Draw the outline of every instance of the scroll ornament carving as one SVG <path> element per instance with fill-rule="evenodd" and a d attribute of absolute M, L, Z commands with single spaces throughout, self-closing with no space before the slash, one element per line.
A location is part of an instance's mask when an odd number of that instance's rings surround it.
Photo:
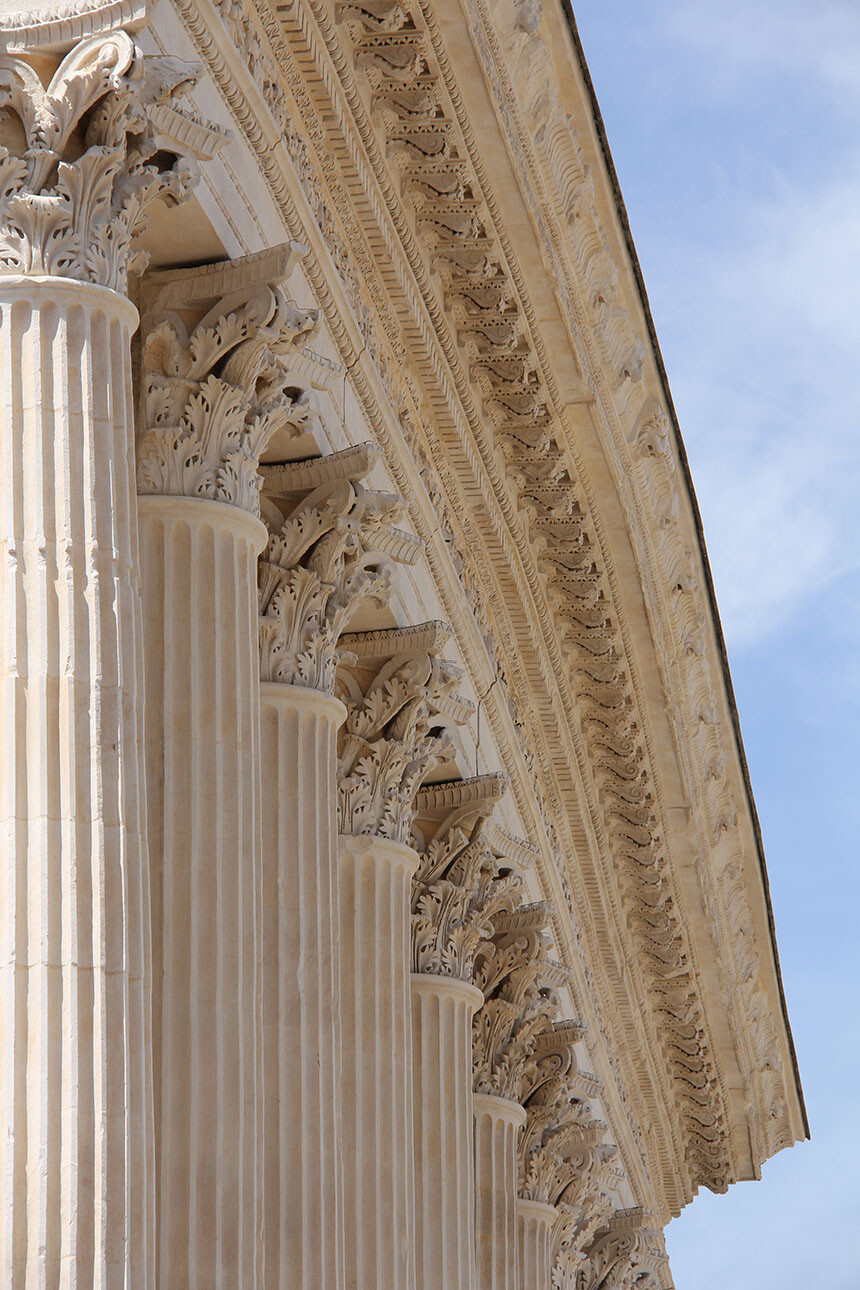
<path fill-rule="evenodd" d="M 176 313 L 160 319 L 145 337 L 142 355 L 143 418 L 146 428 L 138 438 L 138 493 L 205 498 L 226 502 L 259 516 L 259 459 L 276 430 L 295 436 L 304 431 L 309 405 L 299 392 L 290 389 L 283 356 L 305 343 L 317 325 L 318 313 L 294 308 L 281 286 L 262 285 L 230 294 L 213 307 L 191 332 Z"/>
<path fill-rule="evenodd" d="M 128 272 L 142 272 L 148 260 L 144 251 L 131 249 L 134 237 L 146 226 L 149 206 L 157 199 L 178 203 L 188 194 L 197 176 L 190 160 L 174 151 L 169 166 L 163 160 L 166 150 L 162 130 L 167 118 L 182 117 L 171 103 L 194 83 L 199 69 L 169 56 L 143 56 L 127 32 L 119 31 L 80 42 L 61 62 L 46 86 L 25 58 L 0 55 L 0 107 L 7 113 L 0 132 L 0 272 L 60 276 L 125 291 Z M 197 133 L 215 149 L 224 137 L 201 125 Z"/>
<path fill-rule="evenodd" d="M 4 48 L 17 52 L 32 52 L 68 48 L 86 37 L 107 33 L 123 28 L 134 32 L 147 20 L 146 0 L 33 0 L 17 9 L 12 8 L 17 0 L 6 0 L 0 15 L 0 38 Z"/>
<path fill-rule="evenodd" d="M 277 69 L 265 51 L 261 40 L 251 22 L 245 0 L 215 0 L 216 6 L 237 48 L 244 54 L 253 77 L 260 89 L 264 100 L 279 128 L 284 131 L 288 124 L 288 117 L 285 100 Z"/>
<path fill-rule="evenodd" d="M 339 20 L 353 19 L 359 21 L 369 29 L 384 32 L 394 32 L 407 25 L 409 21 L 409 15 L 406 7 L 401 0 L 338 0 L 336 7 L 336 14 Z"/>
<path fill-rule="evenodd" d="M 442 761 L 452 754 L 449 727 L 467 722 L 473 707 L 454 693 L 462 670 L 437 656 L 451 634 L 444 624 L 428 624 L 417 628 L 375 632 L 340 638 L 345 657 L 338 671 L 338 693 L 346 702 L 347 714 L 339 760 L 338 802 L 341 833 L 372 834 L 408 845 L 414 816 L 414 798 L 423 780 Z"/>
<path fill-rule="evenodd" d="M 553 908 L 545 903 L 520 906 L 509 912 L 504 911 L 493 920 L 493 932 L 490 938 L 480 942 L 475 953 L 474 982 L 484 993 L 484 1003 L 474 1016 L 472 1026 L 473 1082 L 475 1092 L 520 1101 L 525 1067 L 532 1054 L 536 1035 L 548 1026 L 557 1008 L 557 1000 L 552 988 L 564 985 L 569 975 L 567 969 L 547 957 L 548 939 L 545 933 Z"/>
<path fill-rule="evenodd" d="M 555 1022 L 536 1036 L 532 1053 L 526 1065 L 522 1086 L 522 1100 L 526 1110 L 526 1122 L 518 1145 L 520 1194 L 523 1198 L 557 1206 L 566 1204 L 570 1195 L 575 1193 L 589 1160 L 588 1153 L 600 1144 L 607 1126 L 593 1117 L 585 1094 L 594 1084 L 592 1077 L 579 1078 L 574 1050 L 574 1043 L 582 1037 L 583 1029 L 577 1022 Z"/>
<path fill-rule="evenodd" d="M 385 604 L 389 595 L 394 564 L 413 564 L 423 549 L 419 539 L 394 527 L 406 509 L 398 496 L 368 489 L 362 482 L 379 459 L 380 451 L 367 444 L 314 460 L 263 468 L 267 495 L 280 503 L 280 518 L 270 522 L 270 538 L 259 564 L 261 679 L 334 692 L 338 642 L 356 609 L 367 603 Z"/>
<path fill-rule="evenodd" d="M 661 1290 L 668 1285 L 668 1262 L 662 1243 L 662 1235 L 647 1228 L 648 1213 L 639 1208 L 618 1211 L 589 1244 L 569 1290 Z"/>
<path fill-rule="evenodd" d="M 493 935 L 493 918 L 519 903 L 521 879 L 515 865 L 498 857 L 482 835 L 487 816 L 507 785 L 501 776 L 492 775 L 427 789 L 418 794 L 416 813 L 421 818 L 428 800 L 444 798 L 449 788 L 455 801 L 422 848 L 419 842 L 420 862 L 412 883 L 412 971 L 473 981 L 474 957 L 480 941 Z"/>

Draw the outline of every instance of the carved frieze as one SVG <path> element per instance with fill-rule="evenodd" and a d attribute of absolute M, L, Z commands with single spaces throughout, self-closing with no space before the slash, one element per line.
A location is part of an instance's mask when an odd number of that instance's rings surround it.
<path fill-rule="evenodd" d="M 286 358 L 310 338 L 319 320 L 316 311 L 300 310 L 291 304 L 283 285 L 294 249 L 289 246 L 223 264 L 152 275 L 146 286 L 151 305 L 144 315 L 141 367 L 141 400 L 137 474 L 138 493 L 203 498 L 226 502 L 256 515 L 260 513 L 258 468 L 261 455 L 277 432 L 288 437 L 303 433 L 309 405 L 291 385 Z M 186 320 L 189 311 L 198 318 L 201 307 L 206 311 L 192 326 Z"/>
<path fill-rule="evenodd" d="M 337 692 L 347 705 L 347 716 L 341 739 L 338 772 L 339 831 L 349 834 L 371 834 L 409 844 L 413 820 L 415 795 L 426 777 L 453 752 L 448 732 L 469 720 L 474 707 L 455 693 L 462 670 L 439 657 L 450 638 L 450 629 L 442 623 L 428 623 L 415 627 L 342 635 Z"/>
<path fill-rule="evenodd" d="M 472 982 L 475 952 L 481 941 L 492 935 L 494 917 L 519 903 L 522 882 L 516 864 L 497 855 L 483 834 L 486 821 L 507 788 L 507 782 L 502 775 L 492 774 L 423 788 L 416 797 L 413 842 L 421 858 L 412 885 L 412 971 L 447 976 Z"/>
<path fill-rule="evenodd" d="M 259 566 L 261 678 L 334 693 L 338 641 L 359 606 L 369 603 L 384 604 L 389 596 L 394 564 L 414 564 L 423 546 L 417 538 L 395 526 L 405 513 L 401 498 L 367 488 L 363 482 L 381 456 L 379 450 L 369 443 L 324 457 L 263 467 L 270 537 Z"/>
<path fill-rule="evenodd" d="M 196 81 L 197 67 L 168 56 L 143 56 L 127 32 L 118 31 L 80 41 L 60 62 L 45 86 L 33 63 L 10 54 L 0 54 L 0 109 L 6 110 L 0 131 L 0 272 L 61 276 L 125 291 L 128 272 L 143 272 L 147 256 L 132 243 L 145 227 L 153 201 L 179 202 L 188 194 L 196 178 L 192 156 L 212 156 L 225 136 L 177 110 L 176 101 Z"/>

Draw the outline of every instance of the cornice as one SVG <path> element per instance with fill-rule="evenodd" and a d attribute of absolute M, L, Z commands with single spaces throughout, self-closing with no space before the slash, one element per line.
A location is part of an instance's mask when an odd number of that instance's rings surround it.
<path fill-rule="evenodd" d="M 594 128 L 614 203 L 616 217 L 638 294 L 638 300 L 673 433 L 676 451 L 690 505 L 704 576 L 705 597 L 719 651 L 721 680 L 742 780 L 741 795 L 745 800 L 753 835 L 753 849 L 763 892 L 782 1016 L 794 1078 L 803 1133 L 809 1137 L 809 1127 L 783 986 L 762 836 L 748 767 L 710 564 L 704 540 L 704 531 L 686 452 L 654 324 L 643 276 L 601 115 L 569 0 L 560 0 L 561 14 L 570 35 L 593 118 Z"/>
<path fill-rule="evenodd" d="M 570 75 L 549 53 L 566 49 L 564 34 L 551 24 L 557 7 L 549 7 L 543 34 L 539 22 L 506 22 L 499 6 L 488 7 L 484 0 L 464 0 L 475 43 L 492 69 L 486 75 L 511 154 L 517 154 L 519 175 L 530 178 L 529 204 L 542 213 L 533 221 L 569 319 L 572 345 L 580 335 L 595 342 L 587 363 L 600 390 L 601 435 L 628 521 L 663 685 L 676 718 L 675 747 L 695 828 L 701 898 L 716 933 L 713 975 L 718 978 L 716 1010 L 727 997 L 735 1041 L 757 1104 L 748 1124 L 752 1140 L 750 1171 L 805 1130 L 805 1117 L 796 1082 L 796 1066 L 787 1023 L 780 1044 L 777 1030 L 760 1025 L 765 1008 L 785 1017 L 761 847 L 701 529 L 682 445 L 617 186 L 602 134 L 594 145 L 586 129 L 573 133 L 570 119 L 589 123 L 594 105 L 590 84 Z M 631 404 L 630 388 L 607 401 L 605 373 L 617 376 L 619 337 L 627 354 L 640 347 L 646 357 L 639 395 Z M 592 308 L 607 279 L 604 259 L 610 253 L 619 288 L 607 325 L 605 306 Z M 570 111 L 571 93 L 546 96 L 540 89 L 550 80 L 568 91 L 574 82 L 582 91 Z M 776 989 L 766 1001 L 763 993 L 772 968 Z M 765 955 L 759 982 L 753 943 Z M 576 237 L 569 237 L 570 212 L 575 211 Z M 574 257 L 557 254 L 565 244 L 572 244 Z"/>
<path fill-rule="evenodd" d="M 615 1108 L 611 1118 L 624 1124 L 613 1130 L 635 1194 L 650 1197 L 654 1185 L 647 1178 L 661 1173 L 659 1162 L 646 1160 L 650 1144 L 634 1105 L 638 1075 L 632 1054 L 644 1054 L 649 1061 L 654 1042 L 643 1030 L 643 1008 L 623 1006 L 624 1024 L 618 1024 L 618 1004 L 597 965 L 595 934 L 585 943 L 561 854 L 583 849 L 600 850 L 594 819 L 582 813 L 574 785 L 558 790 L 554 770 L 570 760 L 584 769 L 584 752 L 546 748 L 518 709 L 516 696 L 548 683 L 538 641 L 530 641 L 526 668 L 517 653 L 503 651 L 500 643 L 507 603 L 530 604 L 530 590 L 519 578 L 507 589 L 485 583 L 484 569 L 505 567 L 508 557 L 503 544 L 484 552 L 486 535 L 499 523 L 490 511 L 490 523 L 471 524 L 468 517 L 477 499 L 459 488 L 460 477 L 486 483 L 474 454 L 452 464 L 438 446 L 431 462 L 428 440 L 417 428 L 418 412 L 391 379 L 380 388 L 378 377 L 390 378 L 398 364 L 374 365 L 374 349 L 365 355 L 359 343 L 350 343 L 352 315 L 343 296 L 338 299 L 339 282 L 320 270 L 327 257 L 313 254 L 319 243 L 314 201 L 310 202 L 303 233 L 295 215 L 303 194 L 320 192 L 321 174 L 311 166 L 312 154 L 293 125 L 297 143 L 289 146 L 300 162 L 293 177 L 301 183 L 288 190 L 279 153 L 258 87 L 260 77 L 233 69 L 221 46 L 222 23 L 189 0 L 175 0 L 185 25 L 258 159 L 262 173 L 283 212 L 289 236 L 303 236 L 312 247 L 307 263 L 310 279 L 370 425 L 383 448 L 398 489 L 415 504 L 409 509 L 417 531 L 427 542 L 427 559 L 471 676 L 486 699 L 485 713 L 513 783 L 513 791 L 521 816 L 543 832 L 544 856 L 538 867 L 542 888 L 567 915 L 557 917 L 554 928 L 561 951 L 575 964 L 576 990 L 593 1022 L 601 1057 L 613 1072 L 606 1091 Z M 562 688 L 553 694 L 554 706 L 571 720 L 570 697 Z M 452 410 L 438 394 L 431 405 L 435 425 Z M 625 963 L 625 950 L 615 936 L 612 955 L 619 965 Z M 400 410 L 399 425 L 381 413 L 386 404 Z M 333 207 L 344 187 L 340 184 L 326 194 Z M 289 52 L 282 44 L 279 52 L 288 80 Z M 655 1107 L 645 1107 L 645 1120 L 651 1124 L 657 1113 Z M 664 1136 L 670 1133 L 671 1116 L 662 1114 Z M 308 8 L 290 9 L 305 22 Z M 551 633 L 551 618 L 544 608 L 544 627 Z M 471 406 L 475 424 L 480 422 L 480 411 Z M 450 358 L 457 359 L 449 338 Z M 469 601 L 464 614 L 463 589 Z"/>
<path fill-rule="evenodd" d="M 606 641 L 610 618 L 593 618 L 597 600 L 611 605 L 611 588 L 601 591 L 585 614 L 575 612 L 566 630 L 551 615 L 539 581 L 538 569 L 519 520 L 536 487 L 539 496 L 548 476 L 555 487 L 559 478 L 576 514 L 583 515 L 570 465 L 556 450 L 561 437 L 551 422 L 557 411 L 548 382 L 540 383 L 547 366 L 536 328 L 530 328 L 521 282 L 509 270 L 512 255 L 504 237 L 494 237 L 497 226 L 493 202 L 452 72 L 445 68 L 445 55 L 430 5 L 414 11 L 404 24 L 400 5 L 394 18 L 393 50 L 385 44 L 386 19 L 367 22 L 365 8 L 347 3 L 340 6 L 342 15 L 358 14 L 356 59 L 373 67 L 372 99 L 384 102 L 387 91 L 400 109 L 387 123 L 389 147 L 405 138 L 422 139 L 418 164 L 404 168 L 412 187 L 425 188 L 425 158 L 428 150 L 456 157 L 459 176 L 468 165 L 465 189 L 477 207 L 479 193 L 483 201 L 479 226 L 466 227 L 460 242 L 443 231 L 453 224 L 460 233 L 459 194 L 448 215 L 445 202 L 430 201 L 430 248 L 449 260 L 477 254 L 470 249 L 477 243 L 484 264 L 482 282 L 499 280 L 505 308 L 491 307 L 486 316 L 470 308 L 453 319 L 461 346 L 477 336 L 467 353 L 477 365 L 485 355 L 522 353 L 524 341 L 531 344 L 527 382 L 512 399 L 503 381 L 491 380 L 483 402 L 483 418 L 473 429 L 480 465 L 491 483 L 495 501 L 504 519 L 508 539 L 513 539 L 529 592 L 522 600 L 543 627 L 543 646 L 562 666 L 561 689 L 580 683 L 579 700 L 592 704 L 592 711 L 580 725 L 580 735 L 587 748 L 590 719 L 594 737 L 586 759 L 580 758 L 581 773 L 588 784 L 592 762 L 603 762 L 608 772 L 598 791 L 596 815 L 606 830 L 599 849 L 601 860 L 611 855 L 613 839 L 627 849 L 628 871 L 627 911 L 614 909 L 615 923 L 638 936 L 640 961 L 645 959 L 646 977 L 637 1012 L 648 1034 L 644 1050 L 659 1054 L 661 1039 L 651 1024 L 660 1015 L 668 1025 L 663 1058 L 675 1069 L 676 1092 L 689 1101 L 686 1142 L 675 1141 L 675 1163 L 665 1151 L 656 1171 L 665 1175 L 678 1167 L 678 1157 L 691 1153 L 694 1158 L 685 1182 L 678 1178 L 681 1195 L 702 1180 L 721 1188 L 729 1164 L 715 1165 L 714 1157 L 722 1106 L 712 1107 L 719 1094 L 711 1063 L 699 1038 L 703 1024 L 695 1009 L 695 987 L 689 977 L 690 952 L 683 942 L 683 930 L 673 906 L 669 875 L 659 875 L 659 908 L 655 911 L 655 882 L 638 883 L 644 848 L 650 848 L 645 864 L 661 858 L 657 853 L 658 827 L 640 803 L 657 799 L 653 788 L 638 787 L 635 804 L 624 782 L 643 778 L 646 750 L 636 749 L 641 767 L 630 764 L 629 732 L 643 729 L 642 719 L 630 718 L 631 692 L 623 697 L 607 691 L 608 676 L 603 662 L 595 674 L 594 655 L 613 658 L 610 686 L 624 680 L 624 650 Z M 521 416 L 540 422 L 541 443 L 537 458 L 527 445 L 524 454 L 518 451 L 524 441 L 516 419 Z M 573 536 L 574 544 L 589 543 L 586 526 L 597 528 L 596 516 L 585 511 L 585 523 L 568 525 L 565 537 Z M 566 676 L 560 647 L 563 641 L 580 654 L 579 667 Z M 399 84 L 416 84 L 427 105 L 415 110 L 415 97 L 404 100 Z M 427 94 L 436 66 L 446 78 L 449 103 L 437 89 Z M 657 1141 L 667 1143 L 679 1118 L 672 1110 L 663 1116 L 664 1128 Z M 491 429 L 507 448 L 507 473 L 486 430 Z M 663 982 L 651 1007 L 642 1006 L 655 973 Z M 597 899 L 614 885 L 605 863 Z M 606 742 L 606 714 L 611 707 L 616 731 Z M 463 295 L 456 272 L 447 279 L 450 293 Z M 708 1111 L 703 1111 L 700 1082 L 710 1089 Z M 420 231 L 425 203 L 417 197 L 417 223 Z M 416 135 L 415 114 L 431 134 Z M 700 1135 L 703 1116 L 711 1121 L 706 1140 Z M 411 81 L 402 74 L 412 58 Z M 683 991 L 674 984 L 684 972 Z M 666 989 L 666 978 L 674 978 L 672 990 Z M 677 1194 L 669 1200 L 670 1207 L 679 1202 Z M 651 1085 L 661 1087 L 659 1074 Z M 551 473 L 544 468 L 550 456 Z M 445 133 L 444 147 L 437 141 Z"/>
<path fill-rule="evenodd" d="M 457 89 L 462 70 L 452 66 L 431 6 L 411 5 L 439 92 L 446 130 L 452 133 L 518 317 L 519 338 L 545 397 L 550 424 L 547 436 L 570 495 L 578 543 L 587 545 L 612 633 L 608 649 L 625 695 L 612 705 L 640 737 L 642 753 L 631 773 L 627 736 L 594 744 L 593 712 L 608 698 L 604 682 L 577 684 L 576 660 L 591 657 L 589 624 L 565 622 L 570 591 L 553 592 L 552 521 L 544 526 L 533 452 L 511 451 L 503 426 L 509 415 L 481 366 L 481 347 L 432 272 L 434 227 L 406 197 L 387 133 L 385 113 L 372 115 L 364 70 L 353 68 L 355 27 L 335 26 L 332 7 L 318 0 L 253 8 L 228 0 L 215 4 L 172 1 L 255 155 L 290 235 L 309 241 L 308 278 L 399 491 L 409 498 L 411 520 L 427 547 L 427 560 L 510 774 L 519 811 L 543 829 L 537 867 L 543 890 L 563 909 L 554 929 L 597 1027 L 616 1087 L 607 1093 L 628 1123 L 627 1136 L 614 1131 L 635 1190 L 647 1187 L 661 1216 L 678 1210 L 700 1182 L 719 1186 L 740 1171 L 726 1133 L 716 1135 L 725 1161 L 716 1171 L 684 1160 L 689 1141 L 673 1135 L 679 1096 L 689 1127 L 702 1112 L 701 1098 L 684 1090 L 689 1053 L 672 1062 L 679 1024 L 692 1026 L 693 1057 L 707 1073 L 708 1115 L 733 1128 L 701 1005 L 696 946 L 688 945 L 671 852 L 648 857 L 673 914 L 682 956 L 668 971 L 661 965 L 648 893 L 627 890 L 618 860 L 617 819 L 635 824 L 618 784 L 632 774 L 655 812 L 650 831 L 666 838 L 665 805 L 649 742 L 651 723 L 625 623 L 626 575 L 619 577 L 585 465 L 578 457 L 570 400 L 593 403 L 612 433 L 638 419 L 636 328 L 603 307 L 607 352 L 571 347 L 582 377 L 559 389 L 515 254 Z M 653 1022 L 655 994 L 666 1001 L 665 980 L 682 964 L 695 1011 L 685 998 L 660 1035 Z M 599 321 L 584 315 L 581 335 L 599 332 Z M 657 1140 L 673 1143 L 669 1158 L 654 1149 Z M 542 161 L 528 161 L 540 185 Z M 463 607 L 464 586 L 477 620 Z"/>

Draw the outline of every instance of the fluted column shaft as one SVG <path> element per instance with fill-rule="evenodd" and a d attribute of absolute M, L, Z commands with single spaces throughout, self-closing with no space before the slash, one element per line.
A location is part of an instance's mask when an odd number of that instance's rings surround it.
<path fill-rule="evenodd" d="M 475 986 L 457 979 L 429 974 L 411 975 L 413 1030 L 413 1078 L 416 1206 L 416 1290 L 475 1290 L 473 1118 L 471 1020 L 484 998 Z"/>
<path fill-rule="evenodd" d="M 517 1138 L 526 1117 L 524 1107 L 510 1100 L 476 1093 L 473 1098 L 475 1129 L 475 1206 L 477 1290 L 519 1290 L 519 1261 L 517 1207 L 518 1177 Z"/>
<path fill-rule="evenodd" d="M 342 836 L 339 840 L 339 898 L 342 1029 L 342 1071 L 341 1090 L 345 1195 L 346 1281 L 347 1290 L 414 1290 L 414 1229 L 412 1063 L 412 1023 L 410 993 L 410 886 L 419 858 L 412 848 L 375 836 Z"/>
<path fill-rule="evenodd" d="M 0 922 L 0 1284 L 11 1289 L 143 1290 L 152 1285 L 152 1094 L 149 1058 L 149 921 L 142 726 L 142 658 L 131 400 L 130 338 L 138 317 L 130 302 L 109 289 L 52 277 L 0 277 L 0 514 L 0 724 L 6 743 L 0 762 L 0 823 L 3 851 Z"/>
<path fill-rule="evenodd" d="M 551 1290 L 552 1264 L 551 1237 L 553 1225 L 559 1212 L 552 1206 L 542 1202 L 520 1199 L 517 1204 L 520 1278 L 520 1290 Z"/>
<path fill-rule="evenodd" d="M 266 1290 L 341 1290 L 343 1283 L 343 1228 L 341 1172 L 337 856 L 336 737 L 346 713 L 341 701 L 313 689 L 266 681 L 261 688 L 261 723 L 263 762 L 263 988 L 265 1039 L 265 1088 Z"/>
<path fill-rule="evenodd" d="M 260 926 L 259 703 L 256 566 L 266 533 L 261 522 L 235 506 L 196 498 L 151 496 L 139 498 L 145 620 L 149 810 L 153 862 L 154 950 L 162 972 L 156 997 L 155 1059 L 158 1072 L 157 1121 L 160 1286 L 165 1290 L 247 1290 L 260 1284 L 262 1250 L 261 1119 L 262 1048 L 260 986 L 256 947 Z"/>

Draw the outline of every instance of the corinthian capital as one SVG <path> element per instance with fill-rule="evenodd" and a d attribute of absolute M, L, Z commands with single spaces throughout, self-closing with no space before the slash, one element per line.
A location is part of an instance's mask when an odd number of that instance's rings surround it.
<path fill-rule="evenodd" d="M 173 102 L 194 83 L 199 69 L 172 57 L 144 57 L 126 32 L 116 31 L 81 41 L 61 60 L 46 84 L 27 59 L 7 54 L 0 56 L 0 107 L 6 111 L 0 134 L 0 272 L 61 276 L 125 291 L 128 271 L 143 272 L 147 255 L 132 249 L 132 241 L 146 226 L 149 206 L 158 198 L 177 203 L 188 193 L 197 175 L 189 157 L 209 157 L 224 140 L 224 135 L 183 114 Z"/>
<path fill-rule="evenodd" d="M 338 791 L 340 831 L 349 834 L 372 834 L 408 844 L 414 816 L 414 797 L 427 775 L 453 752 L 448 735 L 451 726 L 467 722 L 473 706 L 454 693 L 462 670 L 438 656 L 451 637 L 450 629 L 442 623 L 428 623 L 415 627 L 345 635 L 340 639 L 344 655 L 338 670 L 338 692 L 348 709 L 341 742 Z"/>
<path fill-rule="evenodd" d="M 552 1239 L 552 1250 L 558 1266 L 568 1272 L 582 1267 L 584 1252 L 610 1219 L 616 1206 L 613 1188 L 624 1173 L 615 1166 L 617 1147 L 612 1143 L 598 1142 L 590 1146 L 582 1144 L 566 1157 L 563 1168 L 568 1181 L 557 1204 L 558 1214 Z M 561 1281 L 561 1285 L 575 1287 L 575 1277 Z"/>
<path fill-rule="evenodd" d="M 267 502 L 278 509 L 280 520 L 270 523 L 271 535 L 259 565 L 261 674 L 264 681 L 278 681 L 333 693 L 338 643 L 356 609 L 367 603 L 385 604 L 390 591 L 394 563 L 413 564 L 423 548 L 419 539 L 394 527 L 405 511 L 400 497 L 367 489 L 362 482 L 380 458 L 380 451 L 369 443 L 324 457 L 263 467 Z"/>
<path fill-rule="evenodd" d="M 146 280 L 141 375 L 142 399 L 137 476 L 139 493 L 194 497 L 223 501 L 259 515 L 260 457 L 277 432 L 288 438 L 303 433 L 308 412 L 307 401 L 291 386 L 287 361 L 291 352 L 305 343 L 319 321 L 316 311 L 299 310 L 290 303 L 283 287 L 297 244 L 289 244 L 222 264 L 153 274 Z"/>
<path fill-rule="evenodd" d="M 577 1273 L 575 1284 L 576 1290 L 659 1290 L 668 1284 L 668 1264 L 661 1234 L 648 1227 L 649 1212 L 639 1208 L 616 1211 L 607 1224 L 588 1245 L 584 1252 L 585 1257 Z"/>
<path fill-rule="evenodd" d="M 519 903 L 521 880 L 516 864 L 498 858 L 488 840 L 487 819 L 508 785 L 503 776 L 494 774 L 423 788 L 417 795 L 414 835 L 421 858 L 412 886 L 412 930 L 413 972 L 451 976 L 471 983 L 476 949 L 482 940 L 492 935 L 494 918 Z"/>
<path fill-rule="evenodd" d="M 533 1053 L 536 1035 L 550 1024 L 556 1007 L 554 989 L 567 983 L 569 973 L 563 966 L 549 959 L 546 928 L 553 909 L 548 903 L 538 903 L 504 911 L 493 919 L 493 935 L 480 943 L 475 952 L 474 982 L 484 993 L 484 1003 L 474 1016 L 472 1027 L 473 1077 L 474 1091 L 520 1101 L 526 1064 Z"/>
<path fill-rule="evenodd" d="M 587 1160 L 587 1153 L 600 1144 L 607 1125 L 592 1118 L 586 1094 L 594 1089 L 595 1082 L 591 1076 L 579 1077 L 574 1047 L 585 1031 L 579 1023 L 568 1021 L 554 1024 L 537 1034 L 523 1073 L 522 1096 L 527 1118 L 518 1146 L 520 1195 L 524 1198 L 558 1206 L 564 1204 L 575 1187 Z"/>

